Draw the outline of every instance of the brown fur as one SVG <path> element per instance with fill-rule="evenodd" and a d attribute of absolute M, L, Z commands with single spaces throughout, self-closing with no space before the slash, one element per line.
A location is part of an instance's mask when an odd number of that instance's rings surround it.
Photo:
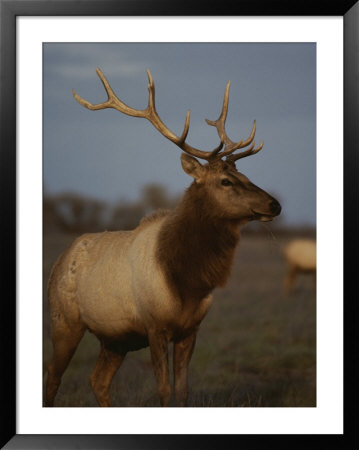
<path fill-rule="evenodd" d="M 162 227 L 159 237 L 157 252 L 157 258 L 173 288 L 180 294 L 182 301 L 191 300 L 199 300 L 205 297 L 217 286 L 223 286 L 229 276 L 236 247 L 240 237 L 238 220 L 228 220 L 219 218 L 220 214 L 207 193 L 200 184 L 193 183 L 187 191 L 182 201 L 175 211 L 169 215 Z"/>

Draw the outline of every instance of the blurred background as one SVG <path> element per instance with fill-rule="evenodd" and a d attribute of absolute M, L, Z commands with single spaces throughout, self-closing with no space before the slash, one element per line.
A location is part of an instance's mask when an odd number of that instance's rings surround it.
<path fill-rule="evenodd" d="M 52 350 L 46 288 L 52 264 L 77 236 L 85 232 L 135 228 L 142 217 L 154 209 L 174 207 L 191 180 L 183 171 L 180 164 L 180 149 L 164 138 L 147 120 L 130 117 L 113 110 L 89 111 L 77 103 L 72 96 L 72 89 L 91 103 L 101 103 L 108 97 L 94 69 L 99 66 L 120 99 L 133 108 L 145 109 L 148 97 L 146 69 L 150 69 L 156 85 L 156 110 L 165 123 L 177 136 L 182 133 L 187 110 L 191 109 L 191 123 L 187 143 L 205 150 L 213 149 L 218 143 L 217 131 L 205 123 L 205 118 L 213 120 L 219 117 L 226 83 L 231 82 L 226 130 L 230 138 L 236 141 L 248 138 L 255 118 L 257 122 L 256 143 L 265 142 L 262 151 L 237 163 L 237 169 L 279 200 L 283 209 L 280 217 L 268 224 L 252 223 L 245 226 L 230 280 L 226 287 L 215 291 L 213 306 L 202 324 L 190 368 L 191 388 L 189 406 L 316 406 L 316 314 L 315 273 L 299 271 L 290 289 L 284 289 L 291 267 L 283 256 L 283 249 L 292 239 L 302 238 L 315 240 L 316 224 L 316 47 L 311 43 L 257 44 L 165 44 L 95 44 L 48 43 L 43 46 L 43 105 L 44 109 L 43 162 L 44 206 L 43 210 L 44 314 L 44 381 Z M 113 383 L 113 403 L 118 406 L 157 406 L 156 390 L 148 348 L 128 355 Z M 99 351 L 99 344 L 92 335 L 86 334 L 65 375 L 55 406 L 96 406 L 88 381 Z"/>

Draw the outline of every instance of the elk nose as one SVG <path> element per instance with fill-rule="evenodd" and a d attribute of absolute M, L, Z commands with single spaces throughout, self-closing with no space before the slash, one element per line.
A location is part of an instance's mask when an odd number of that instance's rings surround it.
<path fill-rule="evenodd" d="M 279 215 L 281 211 L 281 206 L 278 201 L 273 199 L 270 205 L 270 209 L 273 214 L 275 215 Z"/>

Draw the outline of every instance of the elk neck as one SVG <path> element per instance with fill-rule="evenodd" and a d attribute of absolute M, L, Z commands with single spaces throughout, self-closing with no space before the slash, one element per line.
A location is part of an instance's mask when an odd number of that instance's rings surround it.
<path fill-rule="evenodd" d="M 239 221 L 227 219 L 221 216 L 218 206 L 213 204 L 210 196 L 202 186 L 192 183 L 185 193 L 177 208 L 169 214 L 163 224 L 158 237 L 157 258 L 171 286 L 180 296 L 183 302 L 199 300 L 205 297 L 217 286 L 223 286 L 229 276 L 236 248 L 240 238 Z"/>

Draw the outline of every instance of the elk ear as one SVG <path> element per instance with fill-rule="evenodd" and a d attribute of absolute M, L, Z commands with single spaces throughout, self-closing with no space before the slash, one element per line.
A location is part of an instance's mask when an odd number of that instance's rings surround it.
<path fill-rule="evenodd" d="M 181 153 L 181 162 L 183 169 L 187 174 L 191 176 L 198 182 L 200 182 L 204 174 L 204 167 L 193 157 L 185 153 Z"/>

